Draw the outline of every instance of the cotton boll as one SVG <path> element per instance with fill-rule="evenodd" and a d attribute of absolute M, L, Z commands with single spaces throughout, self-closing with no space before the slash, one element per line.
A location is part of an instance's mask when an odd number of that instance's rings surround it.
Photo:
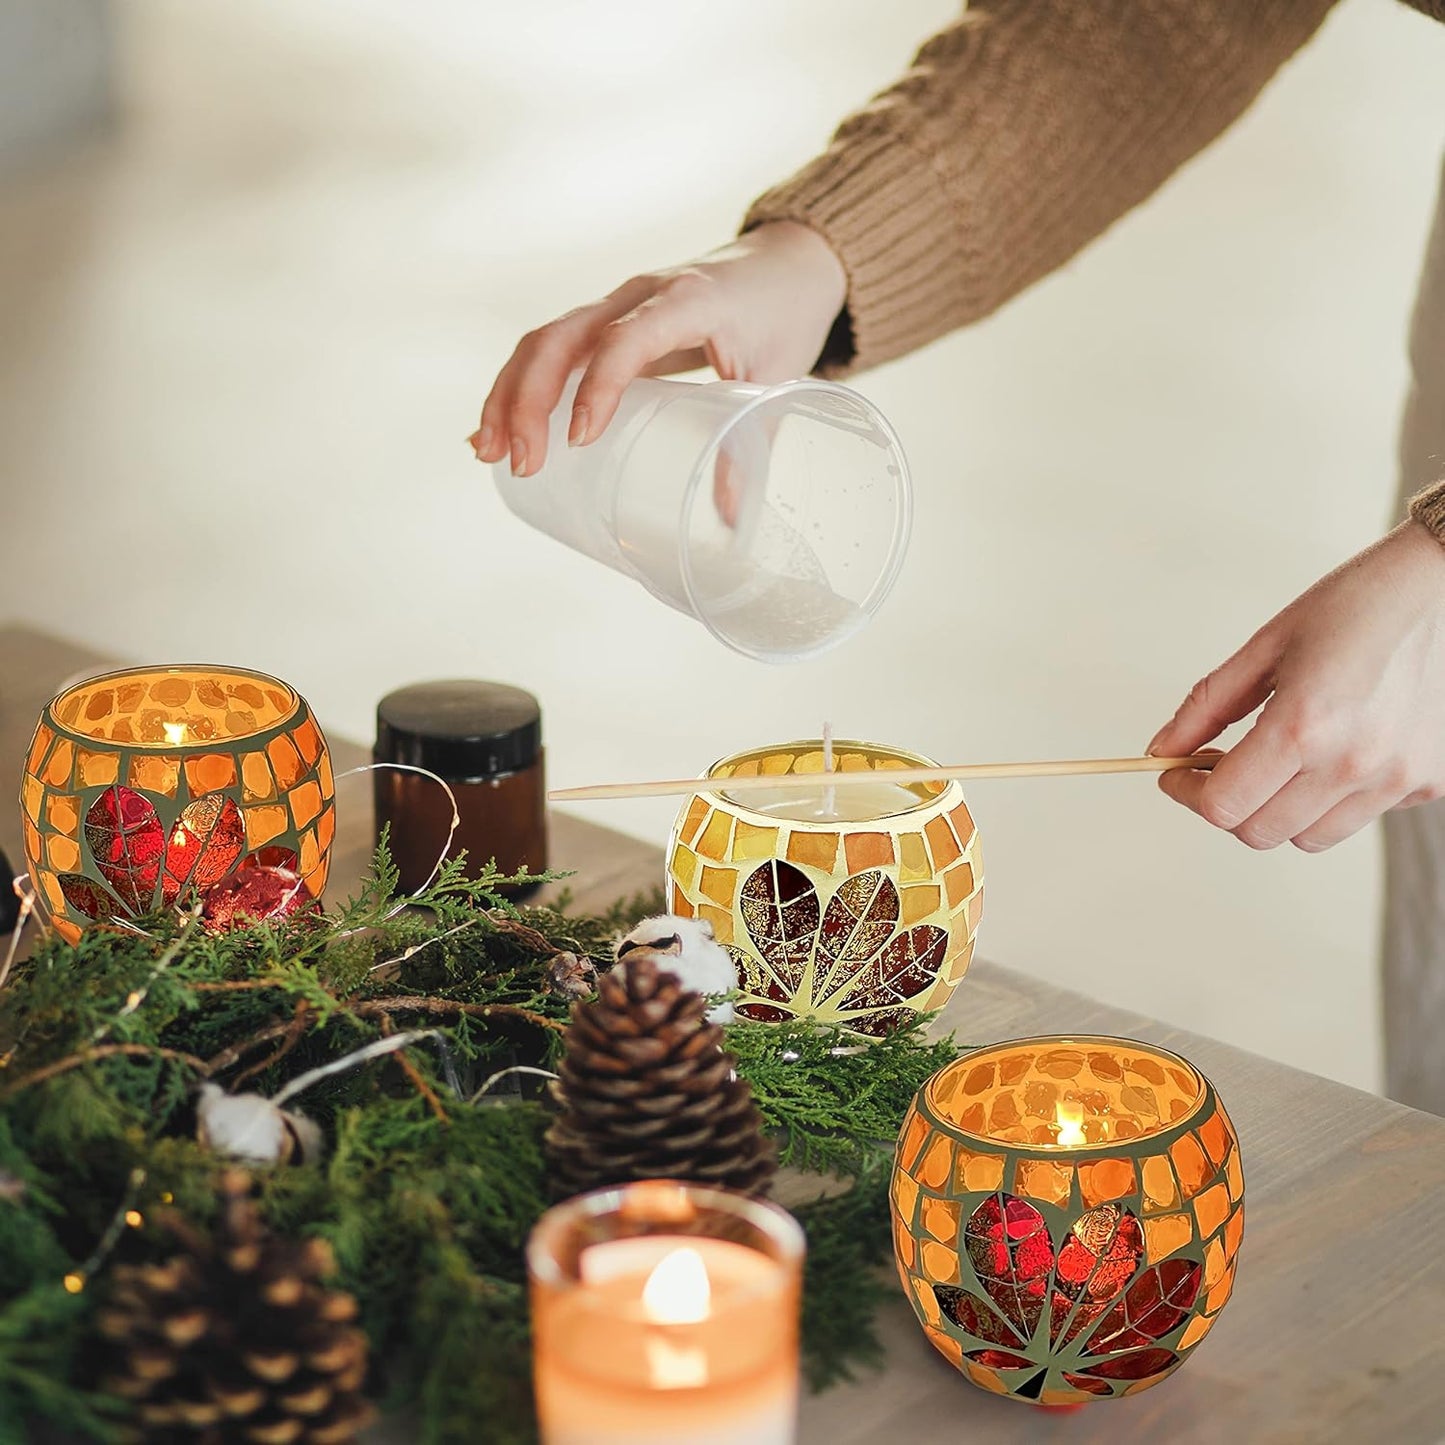
<path fill-rule="evenodd" d="M 323 1154 L 323 1136 L 318 1125 L 301 1113 L 284 1110 L 259 1094 L 230 1095 L 213 1083 L 204 1083 L 197 1108 L 198 1132 L 203 1145 L 226 1157 L 256 1163 L 314 1162 Z"/>
<path fill-rule="evenodd" d="M 664 915 L 642 921 L 617 946 L 618 960 L 640 949 L 654 958 L 660 968 L 673 974 L 684 987 L 710 997 L 727 994 L 738 988 L 737 972 L 731 957 L 715 939 L 711 925 L 703 920 Z M 734 1020 L 734 1005 L 729 1001 L 714 1005 L 708 1012 L 709 1021 L 726 1024 Z"/>

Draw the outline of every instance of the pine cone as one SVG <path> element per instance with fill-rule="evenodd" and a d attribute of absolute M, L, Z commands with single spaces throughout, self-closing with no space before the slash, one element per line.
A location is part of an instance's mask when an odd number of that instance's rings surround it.
<path fill-rule="evenodd" d="M 97 1315 L 97 1327 L 109 1343 L 111 1371 L 102 1388 L 134 1403 L 133 1440 L 159 1445 L 348 1445 L 374 1414 L 361 1393 L 367 1370 L 367 1340 L 354 1323 L 358 1307 L 351 1295 L 327 1289 L 321 1281 L 334 1272 L 334 1259 L 325 1240 L 280 1240 L 268 1234 L 251 1199 L 249 1175 L 232 1169 L 221 1176 L 222 1216 L 212 1242 L 178 1219 L 166 1221 L 183 1248 L 163 1265 L 115 1267 L 113 1295 Z"/>
<path fill-rule="evenodd" d="M 708 1004 L 703 996 L 685 989 L 649 955 L 629 956 L 599 981 L 596 1001 L 574 1004 L 560 1069 L 563 1112 L 548 1131 L 546 1143 L 557 1192 L 564 1196 L 607 1185 L 651 1178 L 677 1179 L 728 1187 L 750 1194 L 765 1193 L 776 1170 L 776 1149 L 765 1134 L 747 1082 L 735 1074 L 735 1058 L 722 1051 L 722 1029 L 704 1019 Z"/>

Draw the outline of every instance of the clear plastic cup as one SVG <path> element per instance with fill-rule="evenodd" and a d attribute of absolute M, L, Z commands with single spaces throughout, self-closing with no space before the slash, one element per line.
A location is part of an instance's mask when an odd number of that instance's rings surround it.
<path fill-rule="evenodd" d="M 821 653 L 859 631 L 887 596 L 901 567 L 911 525 L 911 486 L 902 447 L 884 416 L 860 394 L 833 383 L 808 378 L 778 385 L 641 379 L 628 386 L 616 416 L 602 437 L 587 447 L 568 448 L 566 436 L 577 375 L 552 415 L 546 465 L 534 476 L 515 479 L 504 461 L 493 468 L 499 492 L 510 510 L 542 532 L 642 583 L 657 598 L 700 621 L 729 648 L 764 662 L 791 662 Z"/>

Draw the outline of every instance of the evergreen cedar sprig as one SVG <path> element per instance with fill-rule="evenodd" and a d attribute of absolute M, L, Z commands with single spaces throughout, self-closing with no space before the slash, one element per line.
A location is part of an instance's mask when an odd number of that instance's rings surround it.
<path fill-rule="evenodd" d="M 564 950 L 608 967 L 618 933 L 661 907 L 660 895 L 635 898 L 598 917 L 510 906 L 498 890 L 512 881 L 489 869 L 472 881 L 450 862 L 418 904 L 392 919 L 397 876 L 383 843 L 363 890 L 330 912 L 215 936 L 190 928 L 162 972 L 156 962 L 178 940 L 176 919 L 148 920 L 150 936 L 89 929 L 74 947 L 48 938 L 0 994 L 0 1445 L 34 1445 L 48 1428 L 100 1440 L 116 1438 L 119 1403 L 94 1393 L 91 1312 L 106 1292 L 106 1267 L 76 1295 L 61 1283 L 96 1246 L 138 1166 L 148 1181 L 135 1207 L 150 1216 L 163 1201 L 203 1227 L 215 1216 L 217 1159 L 195 1141 L 195 1082 L 208 1076 L 229 1090 L 275 1094 L 289 1079 L 395 1029 L 437 1028 L 443 1037 L 323 1080 L 294 1102 L 326 1129 L 332 1145 L 322 1165 L 257 1171 L 262 1214 L 275 1231 L 328 1239 L 339 1263 L 338 1285 L 357 1296 L 374 1363 L 373 1391 L 387 1404 L 409 1409 L 419 1445 L 473 1441 L 482 1422 L 495 1445 L 534 1441 L 523 1241 L 548 1199 L 541 1141 L 550 1115 L 534 1101 L 470 1107 L 460 1099 L 509 1063 L 555 1061 L 569 1004 L 545 989 L 546 963 Z M 855 1054 L 837 1030 L 736 1023 L 727 1038 L 788 1163 L 854 1180 L 850 1190 L 796 1210 L 810 1237 L 804 1307 L 805 1360 L 815 1386 L 847 1374 L 877 1351 L 871 1324 L 890 1247 L 886 1189 L 893 1138 L 912 1093 L 954 1050 L 910 1028 Z M 126 1233 L 114 1259 L 161 1260 L 171 1241 L 150 1223 Z"/>

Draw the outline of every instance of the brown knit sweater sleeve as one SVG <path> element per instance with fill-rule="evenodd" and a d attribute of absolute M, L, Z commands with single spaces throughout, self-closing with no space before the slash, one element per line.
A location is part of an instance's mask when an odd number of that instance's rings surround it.
<path fill-rule="evenodd" d="M 753 204 L 744 228 L 775 220 L 800 221 L 822 234 L 841 258 L 848 276 L 848 305 L 818 365 L 833 376 L 876 365 L 983 316 L 1061 264 L 1146 196 L 1242 113 L 1276 71 L 1314 32 L 1334 0 L 979 0 L 959 22 L 927 41 L 904 78 L 842 124 L 826 152 Z"/>

